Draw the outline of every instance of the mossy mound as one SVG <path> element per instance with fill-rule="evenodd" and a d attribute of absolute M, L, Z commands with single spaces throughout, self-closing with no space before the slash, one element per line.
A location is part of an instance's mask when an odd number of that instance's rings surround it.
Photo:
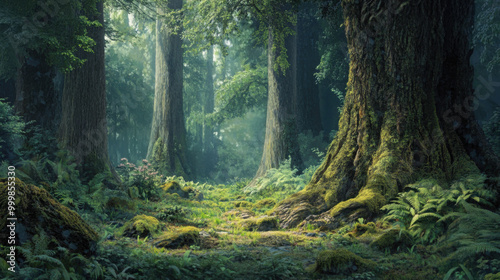
<path fill-rule="evenodd" d="M 145 215 L 138 215 L 133 218 L 127 222 L 125 224 L 120 230 L 123 236 L 134 237 L 145 237 L 151 235 L 157 234 L 160 229 L 160 224 L 158 220 L 154 217 Z"/>
<path fill-rule="evenodd" d="M 500 280 L 500 271 L 499 273 L 493 274 L 492 273 L 485 275 L 484 280 Z"/>
<path fill-rule="evenodd" d="M 25 184 L 20 180 L 16 178 L 15 183 L 15 200 L 16 234 L 16 245 L 22 245 L 32 237 L 38 233 L 39 229 L 43 229 L 47 235 L 55 238 L 60 245 L 69 249 L 74 252 L 78 252 L 86 255 L 90 255 L 95 251 L 95 247 L 98 236 L 97 232 L 93 229 L 75 212 L 61 204 L 52 197 L 48 191 L 33 185 Z M 5 212 L 8 208 L 8 180 L 4 178 L 0 180 L 0 209 Z M 6 219 L 0 219 L 0 240 L 6 240 L 10 233 Z"/>
<path fill-rule="evenodd" d="M 178 194 L 181 198 L 188 199 L 192 198 L 199 201 L 203 200 L 204 198 L 203 194 L 191 187 L 190 186 L 182 187 L 181 186 L 178 182 L 174 181 L 171 181 L 161 186 L 161 190 L 162 188 L 166 193 L 171 194 Z"/>
<path fill-rule="evenodd" d="M 360 272 L 367 271 L 373 269 L 376 265 L 376 263 L 370 260 L 365 259 L 345 249 L 341 248 L 340 249 L 328 250 L 320 252 L 313 267 L 314 272 L 328 274 L 349 274 L 355 272 Z"/>
<path fill-rule="evenodd" d="M 252 208 L 254 206 L 252 202 L 246 201 L 237 201 L 233 202 L 234 207 L 241 208 Z"/>
<path fill-rule="evenodd" d="M 276 200 L 269 198 L 264 199 L 260 200 L 255 203 L 255 207 L 259 209 L 264 208 L 270 208 L 275 206 L 277 202 L 276 201 Z"/>
<path fill-rule="evenodd" d="M 269 231 L 261 234 L 257 241 L 259 245 L 272 247 L 281 246 L 288 246 L 292 245 L 296 243 L 303 242 L 306 238 L 303 236 L 297 235 L 289 232 L 273 231 Z"/>
<path fill-rule="evenodd" d="M 411 246 L 412 240 L 410 234 L 406 231 L 401 231 L 397 229 L 390 229 L 378 237 L 372 242 L 370 244 L 371 247 L 375 247 L 381 250 L 389 249 L 393 252 L 397 250 L 398 247 L 402 248 Z"/>
<path fill-rule="evenodd" d="M 241 221 L 240 222 L 239 224 L 242 229 L 248 231 L 269 231 L 278 229 L 279 225 L 278 223 L 278 219 L 275 217 L 262 217 L 260 218 L 252 218 Z"/>
<path fill-rule="evenodd" d="M 364 224 L 356 223 L 352 232 L 355 237 L 357 237 L 361 236 L 365 234 L 374 234 L 377 232 L 375 224 L 376 223 L 370 222 L 366 224 Z"/>
<path fill-rule="evenodd" d="M 183 227 L 177 228 L 170 232 L 167 232 L 160 236 L 154 246 L 160 247 L 176 249 L 185 246 L 195 245 L 200 243 L 199 229 L 191 226 L 186 226 L 188 227 Z"/>

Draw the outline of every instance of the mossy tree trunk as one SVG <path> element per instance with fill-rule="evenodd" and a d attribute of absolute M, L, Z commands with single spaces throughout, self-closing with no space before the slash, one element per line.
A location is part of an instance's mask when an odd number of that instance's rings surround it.
<path fill-rule="evenodd" d="M 186 131 L 184 119 L 183 104 L 183 54 L 181 33 L 182 31 L 181 24 L 174 26 L 166 23 L 162 17 L 157 18 L 156 25 L 156 62 L 154 111 L 151 134 L 148 150 L 148 158 L 152 163 L 160 172 L 165 174 L 182 176 L 186 177 L 190 174 L 185 155 L 186 143 Z M 182 0 L 169 0 L 167 4 L 168 9 L 162 7 L 158 7 L 158 13 L 163 16 L 167 10 L 173 11 L 182 9 Z"/>
<path fill-rule="evenodd" d="M 103 1 L 97 1 L 97 13 L 85 15 L 92 21 L 98 20 L 103 26 L 87 28 L 88 34 L 95 42 L 92 53 L 80 51 L 78 56 L 86 60 L 83 66 L 66 74 L 65 78 L 62 101 L 62 115 L 58 139 L 62 146 L 70 151 L 78 162 L 84 178 L 91 179 L 98 173 L 109 171 L 113 172 L 115 179 L 118 178 L 109 162 L 106 114 L 106 103 L 104 57 L 104 34 Z"/>
<path fill-rule="evenodd" d="M 400 191 L 403 186 L 420 178 L 430 177 L 447 182 L 482 171 L 491 176 L 499 176 L 499 161 L 492 153 L 470 107 L 473 100 L 472 78 L 474 74 L 469 62 L 471 51 L 470 44 L 474 5 L 473 0 L 372 1 L 342 1 L 350 59 L 350 68 L 347 94 L 339 125 L 339 131 L 329 148 L 326 157 L 305 189 L 282 202 L 275 210 L 284 228 L 310 223 L 325 228 L 335 228 L 343 221 L 353 221 L 360 217 L 369 218 L 374 217 L 382 206 Z M 469 110 L 467 115 L 457 112 L 457 107 L 465 111 Z"/>
<path fill-rule="evenodd" d="M 296 73 L 297 87 L 294 108 L 297 117 L 297 128 L 299 132 L 312 131 L 314 135 L 318 135 L 323 129 L 321 119 L 319 100 L 319 87 L 315 79 L 314 74 L 317 66 L 320 62 L 320 56 L 317 44 L 319 37 L 320 27 L 314 13 L 318 7 L 312 3 L 303 3 L 298 14 L 297 25 L 297 69 Z"/>
<path fill-rule="evenodd" d="M 295 73 L 296 69 L 296 35 L 290 35 L 280 38 L 284 35 L 277 34 L 278 30 L 275 26 L 274 19 L 270 19 L 269 26 L 268 49 L 268 97 L 266 123 L 266 132 L 262 157 L 260 165 L 254 178 L 249 185 L 253 185 L 259 177 L 263 176 L 269 169 L 279 167 L 281 163 L 289 157 L 291 157 L 293 166 L 301 168 L 302 164 L 297 141 L 297 137 L 296 116 L 294 110 L 294 98 L 296 94 L 296 77 Z M 281 51 L 286 51 L 287 60 L 290 65 L 285 69 L 282 67 L 277 67 L 277 59 Z M 274 4 L 277 13 L 287 8 L 288 5 L 279 3 Z M 285 50 L 278 48 L 277 38 L 283 39 Z M 293 26 L 294 31 L 297 28 Z"/>

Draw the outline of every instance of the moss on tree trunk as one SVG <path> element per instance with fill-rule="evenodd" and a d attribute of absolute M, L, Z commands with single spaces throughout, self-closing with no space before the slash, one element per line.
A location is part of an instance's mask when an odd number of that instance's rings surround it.
<path fill-rule="evenodd" d="M 371 218 L 378 214 L 379 209 L 401 190 L 403 186 L 420 178 L 430 177 L 443 181 L 451 181 L 467 175 L 483 171 L 490 175 L 497 175 L 499 170 L 498 158 L 492 156 L 485 138 L 472 113 L 459 115 L 455 111 L 455 106 L 462 106 L 473 99 L 472 80 L 473 72 L 469 63 L 471 30 L 473 19 L 474 0 L 370 1 L 355 1 L 346 0 L 342 2 L 350 59 L 349 78 L 345 103 L 339 124 L 339 131 L 329 148 L 325 160 L 304 190 L 286 199 L 275 210 L 284 228 L 310 223 L 325 228 L 335 228 L 345 221 L 353 221 L 360 217 Z"/>
<path fill-rule="evenodd" d="M 189 173 L 189 169 L 186 161 L 185 152 L 187 147 L 186 142 L 186 130 L 184 121 L 183 104 L 183 54 L 181 33 L 182 29 L 178 26 L 173 26 L 164 22 L 164 19 L 158 18 L 156 24 L 156 67 L 154 109 L 151 134 L 147 157 L 160 172 L 171 175 L 173 174 L 186 177 Z M 182 0 L 168 0 L 168 9 L 177 10 L 182 9 Z M 158 13 L 161 15 L 165 13 L 166 9 L 162 7 L 158 7 Z"/>

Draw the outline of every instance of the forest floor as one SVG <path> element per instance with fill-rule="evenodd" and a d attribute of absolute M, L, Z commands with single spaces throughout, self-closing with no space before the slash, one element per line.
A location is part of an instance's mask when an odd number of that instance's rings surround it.
<path fill-rule="evenodd" d="M 116 210 L 108 213 L 105 219 L 98 219 L 96 215 L 82 214 L 98 230 L 102 238 L 99 242 L 99 259 L 103 266 L 114 266 L 117 274 L 121 273 L 121 279 L 443 279 L 448 268 L 438 267 L 442 257 L 432 247 L 395 241 L 383 249 L 371 245 L 381 233 L 391 231 L 391 226 L 381 221 L 366 223 L 361 218 L 357 223 L 347 224 L 336 231 L 321 232 L 310 226 L 289 230 L 277 229 L 278 221 L 267 214 L 284 197 L 283 193 L 268 194 L 266 198 L 243 192 L 244 184 L 214 186 L 205 184 L 195 184 L 194 189 L 183 181 L 180 186 L 186 193 L 169 190 L 154 199 L 135 199 L 132 203 L 124 201 L 115 205 Z M 180 197 L 189 192 L 190 196 Z"/>

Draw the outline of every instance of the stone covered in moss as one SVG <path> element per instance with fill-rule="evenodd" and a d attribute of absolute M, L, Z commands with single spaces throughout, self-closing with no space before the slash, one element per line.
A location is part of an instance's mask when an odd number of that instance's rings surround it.
<path fill-rule="evenodd" d="M 412 242 L 410 234 L 406 231 L 401 231 L 398 229 L 390 229 L 375 239 L 370 245 L 371 247 L 375 247 L 381 250 L 385 250 L 387 248 L 392 251 L 396 251 L 398 247 L 410 247 Z"/>
<path fill-rule="evenodd" d="M 495 274 L 492 273 L 485 275 L 484 280 L 500 280 L 500 272 Z"/>
<path fill-rule="evenodd" d="M 188 226 L 184 227 L 177 228 L 170 232 L 167 232 L 160 236 L 154 246 L 160 247 L 176 249 L 185 246 L 195 245 L 200 243 L 200 237 L 199 235 L 200 231 L 197 227 Z"/>
<path fill-rule="evenodd" d="M 15 200 L 16 234 L 16 245 L 21 245 L 38 233 L 38 229 L 42 229 L 50 236 L 55 238 L 60 246 L 64 246 L 74 252 L 78 252 L 87 255 L 92 254 L 95 250 L 95 245 L 98 238 L 97 232 L 91 227 L 75 212 L 55 200 L 46 189 L 39 188 L 33 185 L 25 184 L 20 180 L 16 178 L 15 183 Z M 8 179 L 0 179 L 0 210 L 5 212 L 8 208 Z M 0 240 L 6 240 L 10 233 L 6 219 L 0 219 Z"/>
<path fill-rule="evenodd" d="M 145 215 L 138 215 L 133 218 L 127 222 L 125 224 L 121 229 L 122 235 L 130 237 L 145 237 L 149 235 L 153 235 L 158 233 L 160 229 L 160 224 L 158 220 L 154 217 Z"/>
<path fill-rule="evenodd" d="M 278 219 L 275 217 L 262 217 L 258 218 L 252 218 L 241 221 L 239 222 L 240 226 L 243 230 L 250 231 L 267 231 L 274 230 L 278 229 L 279 224 L 278 223 Z"/>
<path fill-rule="evenodd" d="M 370 260 L 365 259 L 343 248 L 339 248 L 341 249 L 329 250 L 320 252 L 316 260 L 314 267 L 314 271 L 318 273 L 333 274 L 349 274 L 353 272 L 358 272 L 367 271 L 375 267 L 376 263 Z"/>

